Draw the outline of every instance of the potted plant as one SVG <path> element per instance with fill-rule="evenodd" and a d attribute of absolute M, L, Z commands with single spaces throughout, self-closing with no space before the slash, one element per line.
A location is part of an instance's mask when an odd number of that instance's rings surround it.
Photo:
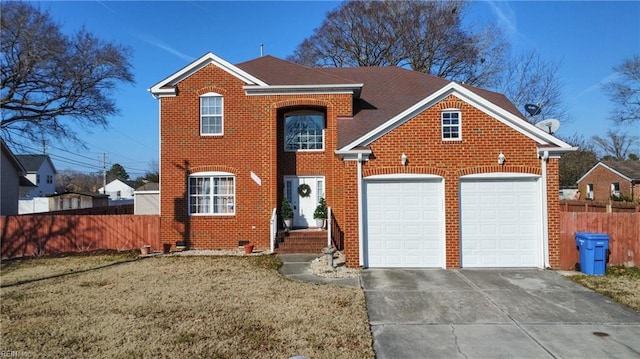
<path fill-rule="evenodd" d="M 327 209 L 326 202 L 324 198 L 320 198 L 319 204 L 317 206 L 314 212 L 313 216 L 316 221 L 316 226 L 321 229 L 324 228 L 326 219 L 327 219 Z"/>
<path fill-rule="evenodd" d="M 252 253 L 254 248 L 254 244 L 250 243 L 248 243 L 243 246 L 243 247 L 246 254 L 250 254 Z"/>
<path fill-rule="evenodd" d="M 286 228 L 289 229 L 292 227 L 293 211 L 293 210 L 287 198 L 284 198 L 282 203 L 281 210 L 281 214 L 283 219 L 285 223 Z"/>

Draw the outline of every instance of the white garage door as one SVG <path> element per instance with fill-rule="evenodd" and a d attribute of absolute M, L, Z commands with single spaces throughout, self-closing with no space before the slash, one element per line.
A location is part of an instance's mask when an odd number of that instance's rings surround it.
<path fill-rule="evenodd" d="M 537 177 L 526 178 L 498 179 L 461 179 L 460 183 L 461 219 L 462 267 L 542 267 L 542 246 L 539 185 Z"/>
<path fill-rule="evenodd" d="M 443 267 L 444 248 L 443 213 L 443 185 L 442 178 L 437 179 L 403 180 L 365 180 L 365 267 Z"/>

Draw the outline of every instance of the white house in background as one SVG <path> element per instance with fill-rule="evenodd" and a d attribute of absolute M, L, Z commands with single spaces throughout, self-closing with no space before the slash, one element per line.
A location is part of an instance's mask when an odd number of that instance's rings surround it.
<path fill-rule="evenodd" d="M 109 183 L 104 187 L 98 188 L 98 193 L 103 194 L 109 195 L 109 199 L 113 201 L 126 200 L 133 200 L 134 196 L 134 191 L 135 181 L 123 181 L 116 179 Z"/>
<path fill-rule="evenodd" d="M 19 195 L 21 187 L 35 186 L 25 179 L 26 171 L 20 162 L 4 142 L 0 140 L 0 216 L 15 215 L 19 213 Z"/>
<path fill-rule="evenodd" d="M 139 215 L 157 215 L 160 213 L 159 194 L 159 183 L 147 183 L 137 189 L 136 188 L 134 199 L 134 214 Z"/>
<path fill-rule="evenodd" d="M 20 190 L 20 199 L 30 199 L 36 197 L 43 197 L 55 193 L 55 176 L 57 172 L 49 156 L 47 155 L 40 155 L 24 154 L 15 156 L 24 168 L 26 171 L 26 178 L 36 186 L 34 187 L 21 185 Z"/>

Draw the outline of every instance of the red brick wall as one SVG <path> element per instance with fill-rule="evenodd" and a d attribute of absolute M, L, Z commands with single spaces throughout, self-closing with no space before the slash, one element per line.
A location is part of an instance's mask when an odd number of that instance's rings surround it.
<path fill-rule="evenodd" d="M 269 222 L 273 208 L 278 208 L 282 198 L 282 175 L 326 175 L 327 202 L 331 207 L 336 195 L 334 189 L 334 171 L 343 164 L 333 153 L 336 145 L 336 118 L 341 115 L 351 115 L 351 95 L 246 96 L 243 89 L 244 83 L 233 76 L 213 65 L 209 65 L 179 83 L 176 97 L 161 97 L 161 120 L 160 125 L 161 147 L 161 241 L 171 243 L 186 240 L 192 248 L 220 249 L 237 247 L 238 241 L 249 240 L 261 249 L 269 248 Z M 221 171 L 235 174 L 236 184 L 235 216 L 188 216 L 188 174 L 202 171 Z M 287 110 L 310 108 L 324 110 L 327 116 L 327 129 L 325 133 L 325 152 L 284 153 L 282 141 L 282 116 Z M 215 92 L 224 96 L 224 136 L 200 136 L 199 97 L 208 92 Z M 250 178 L 251 171 L 259 176 L 262 182 L 259 186 Z M 336 216 L 344 215 L 337 211 Z"/>
<path fill-rule="evenodd" d="M 459 189 L 459 177 L 470 174 L 501 172 L 527 173 L 541 175 L 541 164 L 534 141 L 453 96 L 450 96 L 369 145 L 375 158 L 363 164 L 363 176 L 398 173 L 415 173 L 439 175 L 445 178 L 446 267 L 455 268 L 460 266 L 459 205 L 458 195 Z M 553 246 L 552 250 L 557 252 L 558 230 L 558 168 L 557 160 L 551 159 L 548 166 L 549 205 L 556 210 L 550 211 L 550 225 L 554 226 L 550 231 L 550 242 Z M 441 141 L 441 110 L 455 108 L 461 111 L 462 140 L 458 141 Z M 357 243 L 357 213 L 346 218 L 346 243 L 355 242 L 347 246 L 346 254 L 350 266 L 356 266 L 359 259 L 355 250 L 351 250 Z M 344 189 L 350 192 L 345 197 L 356 198 L 355 185 L 346 185 Z M 497 162 L 499 152 L 505 153 L 507 164 L 501 167 Z M 355 181 L 355 162 L 352 171 L 346 175 L 345 182 Z M 408 166 L 401 166 L 400 157 L 403 152 L 408 156 Z M 356 210 L 358 204 L 354 202 L 348 204 Z M 556 264 L 558 255 L 554 252 L 552 258 Z"/>
<path fill-rule="evenodd" d="M 610 200 L 611 196 L 611 183 L 615 182 L 619 182 L 620 186 L 620 194 L 628 197 L 632 197 L 632 186 L 630 182 L 618 175 L 602 166 L 599 165 L 590 172 L 579 184 L 579 189 L 581 192 L 581 199 L 585 199 L 587 194 L 587 184 L 592 183 L 594 188 L 594 195 L 593 200 L 596 201 L 606 202 Z M 633 194 L 636 200 L 640 200 L 640 186 L 636 185 L 633 189 Z"/>
<path fill-rule="evenodd" d="M 161 237 L 163 242 L 173 243 L 187 239 L 192 248 L 212 249 L 235 248 L 240 240 L 250 240 L 261 250 L 269 247 L 269 221 L 272 209 L 279 208 L 282 199 L 284 175 L 324 175 L 326 180 L 326 200 L 345 235 L 345 251 L 349 266 L 354 267 L 359 265 L 358 236 L 357 161 L 341 161 L 335 154 L 337 117 L 352 115 L 352 100 L 350 95 L 293 95 L 245 96 L 243 82 L 213 65 L 209 65 L 177 84 L 177 96 L 161 98 Z M 435 174 L 445 177 L 446 223 L 446 265 L 451 268 L 460 266 L 458 202 L 458 177 L 469 174 L 496 172 L 542 173 L 534 141 L 452 96 L 427 110 L 370 145 L 375 158 L 363 164 L 363 176 L 400 172 Z M 220 171 L 233 173 L 236 177 L 236 214 L 231 216 L 188 216 L 187 175 L 201 171 Z M 283 150 L 283 117 L 285 112 L 302 108 L 320 110 L 326 113 L 325 152 L 287 153 Z M 224 136 L 199 136 L 199 96 L 208 92 L 216 92 L 224 96 Z M 440 111 L 448 108 L 459 108 L 462 114 L 462 141 L 441 141 Z M 558 210 L 549 210 L 549 232 L 552 267 L 558 262 L 557 247 L 559 231 Z M 557 208 L 558 173 L 557 160 L 551 159 L 548 166 L 549 208 Z M 502 151 L 508 160 L 505 166 L 497 166 L 497 156 Z M 409 158 L 408 166 L 400 166 L 400 155 L 404 152 Z M 250 172 L 256 173 L 262 180 L 261 187 L 251 179 Z"/>

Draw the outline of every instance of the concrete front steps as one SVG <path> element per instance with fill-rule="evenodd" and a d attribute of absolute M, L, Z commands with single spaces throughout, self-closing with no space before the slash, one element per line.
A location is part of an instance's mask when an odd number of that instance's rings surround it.
<path fill-rule="evenodd" d="M 276 244 L 275 253 L 282 254 L 300 253 L 321 254 L 323 248 L 327 247 L 327 230 L 309 229 L 304 229 L 302 230 L 292 230 L 288 232 L 278 232 Z"/>

